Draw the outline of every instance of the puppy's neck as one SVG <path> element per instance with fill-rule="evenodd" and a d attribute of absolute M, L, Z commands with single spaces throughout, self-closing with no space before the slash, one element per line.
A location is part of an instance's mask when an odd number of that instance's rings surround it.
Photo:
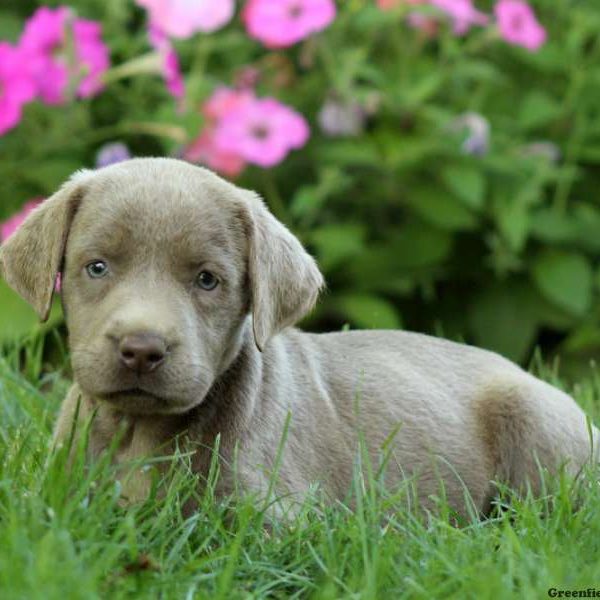
<path fill-rule="evenodd" d="M 254 412 L 260 388 L 263 371 L 262 356 L 255 343 L 251 327 L 247 322 L 241 331 L 237 347 L 237 353 L 231 356 L 228 366 L 215 381 L 202 403 L 193 409 L 190 420 L 202 429 L 223 433 L 234 429 L 233 433 L 238 434 L 247 426 Z"/>

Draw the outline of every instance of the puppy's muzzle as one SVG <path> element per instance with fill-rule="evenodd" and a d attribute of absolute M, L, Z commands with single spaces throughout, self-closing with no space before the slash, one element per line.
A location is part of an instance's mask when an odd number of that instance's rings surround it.
<path fill-rule="evenodd" d="M 128 369 L 135 372 L 140 375 L 153 372 L 159 368 L 165 361 L 167 354 L 167 345 L 164 339 L 160 336 L 151 332 L 140 332 L 140 333 L 125 335 L 120 341 L 117 349 L 120 363 Z"/>

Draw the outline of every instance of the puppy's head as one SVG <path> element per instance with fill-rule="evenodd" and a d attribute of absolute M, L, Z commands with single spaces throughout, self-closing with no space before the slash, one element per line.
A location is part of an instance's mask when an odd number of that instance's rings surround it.
<path fill-rule="evenodd" d="M 62 293 L 70 339 L 74 376 L 83 391 L 130 413 L 183 413 L 200 403 L 218 376 L 226 370 L 239 350 L 250 313 L 255 343 L 261 351 L 275 333 L 300 319 L 314 304 L 323 280 L 314 262 L 294 236 L 269 213 L 258 196 L 234 186 L 204 169 L 171 159 L 137 159 L 96 171 L 79 172 L 28 218 L 22 226 L 0 249 L 0 264 L 7 282 L 35 308 L 43 320 L 47 317 L 58 272 L 62 271 Z"/>

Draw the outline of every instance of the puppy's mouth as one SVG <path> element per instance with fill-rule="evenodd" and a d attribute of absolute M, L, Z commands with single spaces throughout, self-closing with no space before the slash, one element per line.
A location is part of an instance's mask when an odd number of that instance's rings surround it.
<path fill-rule="evenodd" d="M 165 414 L 179 414 L 187 411 L 190 407 L 188 403 L 179 402 L 173 398 L 168 396 L 159 395 L 139 387 L 132 387 L 109 391 L 101 393 L 96 393 L 95 397 L 110 404 L 118 410 L 127 413 L 140 415 Z"/>
<path fill-rule="evenodd" d="M 145 398 L 160 401 L 165 401 L 165 399 L 142 388 L 134 387 L 108 392 L 101 395 L 108 400 L 116 400 L 124 398 Z"/>

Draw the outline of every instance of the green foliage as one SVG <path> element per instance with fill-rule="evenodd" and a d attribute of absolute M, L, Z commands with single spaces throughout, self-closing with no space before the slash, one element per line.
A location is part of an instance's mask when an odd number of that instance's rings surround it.
<path fill-rule="evenodd" d="M 506 493 L 501 510 L 486 521 L 473 517 L 456 526 L 441 493 L 438 516 L 423 520 L 402 504 L 404 488 L 393 494 L 383 492 L 370 465 L 357 462 L 357 476 L 353 492 L 354 510 L 324 504 L 317 494 L 308 498 L 297 516 L 286 522 L 270 522 L 262 503 L 247 497 L 232 502 L 218 501 L 213 495 L 216 468 L 205 491 L 199 493 L 184 454 L 173 460 L 172 481 L 162 495 L 156 486 L 147 501 L 125 509 L 119 505 L 120 478 L 106 456 L 85 469 L 81 451 L 67 470 L 64 452 L 50 453 L 50 430 L 68 383 L 57 374 L 40 381 L 39 347 L 30 347 L 26 378 L 11 366 L 17 358 L 0 358 L 0 596 L 4 599 L 177 598 L 480 598 L 501 599 L 546 597 L 548 588 L 581 589 L 597 586 L 597 571 L 600 558 L 600 491 L 594 471 L 577 483 L 562 477 L 547 483 L 547 493 L 537 500 Z M 600 378 L 596 375 L 575 388 L 577 400 L 597 419 L 600 415 Z M 181 507 L 190 496 L 199 502 L 199 510 L 190 516 L 182 515 Z"/>
<path fill-rule="evenodd" d="M 201 131 L 203 119 L 198 108 L 218 84 L 233 85 L 240 68 L 251 64 L 261 72 L 257 94 L 275 96 L 303 113 L 311 123 L 311 143 L 268 172 L 251 166 L 237 182 L 262 193 L 275 212 L 299 235 L 317 257 L 329 283 L 328 293 L 307 325 L 318 330 L 339 328 L 344 322 L 356 327 L 404 327 L 455 336 L 500 351 L 511 358 L 526 361 L 536 343 L 546 344 L 545 351 L 559 350 L 570 359 L 588 359 L 600 350 L 600 201 L 598 197 L 600 153 L 600 40 L 600 13 L 594 2 L 540 0 L 531 3 L 548 32 L 548 43 L 535 53 L 504 43 L 491 29 L 476 29 L 459 39 L 445 26 L 434 39 L 407 27 L 403 10 L 383 12 L 370 0 L 339 1 L 339 17 L 326 31 L 284 51 L 268 51 L 247 36 L 238 19 L 222 31 L 177 43 L 187 84 L 186 111 L 178 111 L 158 75 L 143 73 L 121 78 L 116 70 L 101 96 L 64 107 L 28 106 L 21 126 L 0 139 L 0 219 L 8 216 L 32 196 L 49 195 L 71 170 L 93 165 L 95 152 L 105 141 L 124 140 L 137 155 L 176 154 Z M 132 2 L 83 0 L 72 3 L 80 15 L 101 20 L 116 67 L 148 52 L 143 13 Z M 357 137 L 328 137 L 318 128 L 317 111 L 332 94 L 343 101 L 360 103 L 370 111 L 364 131 Z M 490 147 L 481 155 L 468 155 L 462 149 L 467 133 L 455 120 L 467 113 L 478 113 L 490 122 Z M 12 40 L 38 2 L 9 2 L 0 13 L 0 33 Z M 16 309 L 4 288 L 0 292 L 0 330 L 3 336 Z M 11 326 L 22 331 L 31 326 L 19 316 Z M 556 162 L 553 149 L 538 144 L 552 142 L 562 155 Z"/>

